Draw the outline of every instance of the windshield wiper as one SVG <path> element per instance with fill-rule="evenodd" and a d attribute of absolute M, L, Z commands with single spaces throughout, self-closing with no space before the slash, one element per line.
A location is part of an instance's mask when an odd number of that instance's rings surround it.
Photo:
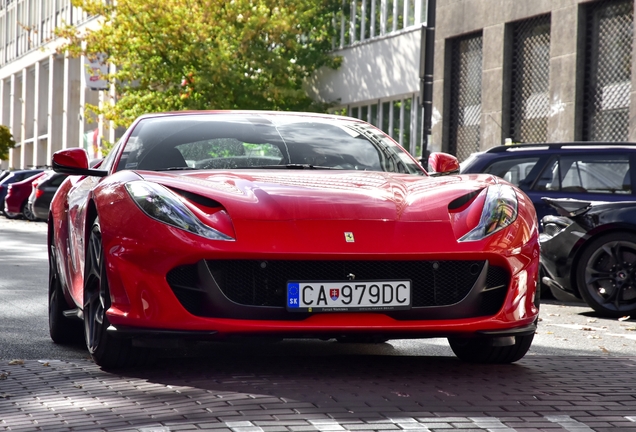
<path fill-rule="evenodd" d="M 184 166 L 178 167 L 177 166 L 173 167 L 163 168 L 157 171 L 164 171 L 181 170 L 197 170 L 201 168 L 187 167 L 182 167 Z"/>

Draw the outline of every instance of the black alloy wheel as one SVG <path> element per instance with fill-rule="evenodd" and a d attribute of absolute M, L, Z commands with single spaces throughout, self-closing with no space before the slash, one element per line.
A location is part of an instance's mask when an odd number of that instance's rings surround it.
<path fill-rule="evenodd" d="M 22 214 L 27 220 L 32 221 L 37 221 L 38 218 L 37 218 L 33 212 L 31 207 L 29 206 L 27 201 L 25 201 L 22 207 Z"/>
<path fill-rule="evenodd" d="M 66 318 L 63 313 L 65 310 L 70 309 L 65 299 L 57 265 L 56 247 L 53 242 L 53 236 L 50 235 L 51 242 L 48 246 L 49 262 L 48 299 L 49 327 L 50 336 L 54 343 L 61 344 L 69 344 L 81 342 L 82 338 L 82 329 L 81 322 Z"/>
<path fill-rule="evenodd" d="M 628 232 L 614 232 L 595 239 L 590 244 L 586 246 L 578 262 L 576 273 L 576 281 L 579 292 L 587 304 L 597 312 L 603 316 L 616 318 L 636 314 L 636 235 Z"/>
<path fill-rule="evenodd" d="M 457 357 L 464 362 L 475 363 L 500 364 L 516 362 L 525 356 L 531 345 L 534 337 L 534 333 L 528 335 L 514 336 L 515 340 L 514 345 L 502 346 L 497 346 L 493 344 L 493 339 L 487 337 L 465 338 L 458 337 L 454 338 L 448 338 L 449 345 Z"/>
<path fill-rule="evenodd" d="M 145 351 L 133 348 L 130 339 L 117 339 L 107 333 L 107 329 L 110 325 L 106 313 L 111 304 L 100 225 L 97 218 L 92 226 L 86 251 L 85 264 L 84 291 L 83 298 L 84 333 L 87 348 L 95 363 L 104 368 L 117 368 L 144 364 L 146 359 Z"/>

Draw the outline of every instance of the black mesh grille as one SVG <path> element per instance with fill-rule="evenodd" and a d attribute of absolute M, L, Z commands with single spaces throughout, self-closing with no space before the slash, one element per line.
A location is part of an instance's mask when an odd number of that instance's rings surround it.
<path fill-rule="evenodd" d="M 450 305 L 458 302 L 466 296 L 474 284 L 484 264 L 484 261 L 438 261 L 434 262 L 422 261 L 259 261 L 224 260 L 220 261 L 208 261 L 208 266 L 224 294 L 233 301 L 239 304 L 261 306 L 285 306 L 286 285 L 288 280 L 347 280 L 347 275 L 353 274 L 357 280 L 410 279 L 413 283 L 412 299 L 414 307 Z"/>
<path fill-rule="evenodd" d="M 506 296 L 509 280 L 507 271 L 503 268 L 490 266 L 488 272 L 486 285 L 489 290 L 483 293 L 482 300 L 481 309 L 482 315 L 491 315 L 497 313 L 502 306 Z"/>
<path fill-rule="evenodd" d="M 482 78 L 483 38 L 481 33 L 456 39 L 451 42 L 451 89 L 450 94 L 449 151 L 462 161 L 472 153 L 478 151 L 480 146 L 480 137 Z"/>
<path fill-rule="evenodd" d="M 586 36 L 584 103 L 583 140 L 628 141 L 629 117 L 633 32 L 633 17 L 634 1 L 630 0 L 597 1 L 588 6 Z"/>
<path fill-rule="evenodd" d="M 413 307 L 429 307 L 454 305 L 465 298 L 476 283 L 486 261 L 291 261 L 216 260 L 205 263 L 224 295 L 235 303 L 245 306 L 268 306 L 284 311 L 287 280 L 347 280 L 347 275 L 354 274 L 357 280 L 412 279 L 412 293 Z M 167 281 L 180 302 L 190 313 L 199 316 L 217 316 L 219 311 L 214 312 L 214 301 L 210 295 L 214 288 L 199 280 L 197 264 L 177 267 L 168 273 Z M 505 268 L 489 266 L 484 290 L 471 312 L 459 312 L 461 317 L 493 315 L 500 310 L 508 291 L 509 275 Z M 448 317 L 449 311 L 445 311 L 444 316 Z M 295 317 L 302 318 L 297 313 Z"/>
<path fill-rule="evenodd" d="M 549 110 L 550 39 L 550 16 L 548 15 L 522 21 L 514 24 L 512 30 L 511 92 L 510 98 L 510 128 L 509 137 L 516 142 L 545 142 L 547 137 Z"/>
<path fill-rule="evenodd" d="M 196 265 L 186 265 L 175 268 L 167 274 L 167 280 L 181 304 L 189 311 L 195 315 L 201 315 L 205 304 L 206 294 L 198 288 L 199 282 Z"/>

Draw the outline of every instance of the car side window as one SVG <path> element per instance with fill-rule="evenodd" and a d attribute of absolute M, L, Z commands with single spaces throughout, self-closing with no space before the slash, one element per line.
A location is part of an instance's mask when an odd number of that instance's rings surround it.
<path fill-rule="evenodd" d="M 55 187 L 59 187 L 64 180 L 65 180 L 67 176 L 65 175 L 59 175 L 52 178 L 49 184 L 49 186 Z"/>
<path fill-rule="evenodd" d="M 488 167 L 484 172 L 500 177 L 513 184 L 519 186 L 521 182 L 523 182 L 532 170 L 539 159 L 539 157 L 529 157 L 523 158 L 509 159 L 495 162 Z"/>
<path fill-rule="evenodd" d="M 554 159 L 546 167 L 533 187 L 533 190 L 587 193 L 632 194 L 632 188 L 629 171 L 629 155 L 598 154 L 596 155 L 575 155 L 561 156 Z"/>

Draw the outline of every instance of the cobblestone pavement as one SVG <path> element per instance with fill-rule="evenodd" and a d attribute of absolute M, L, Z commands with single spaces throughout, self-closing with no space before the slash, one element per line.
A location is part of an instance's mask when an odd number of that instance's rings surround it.
<path fill-rule="evenodd" d="M 514 365 L 468 365 L 450 357 L 384 356 L 238 356 L 220 353 L 201 357 L 161 360 L 151 367 L 108 373 L 86 359 L 75 362 L 47 361 L 0 361 L 0 430 L 49 431 L 177 431 L 200 430 L 245 432 L 362 431 L 445 431 L 450 430 L 507 432 L 520 431 L 636 431 L 636 357 L 528 356 Z"/>

